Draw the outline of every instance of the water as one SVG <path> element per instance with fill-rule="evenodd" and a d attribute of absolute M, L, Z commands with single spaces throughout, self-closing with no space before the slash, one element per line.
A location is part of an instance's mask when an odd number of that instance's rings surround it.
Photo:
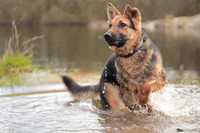
<path fill-rule="evenodd" d="M 67 71 L 72 68 L 74 69 L 78 69 L 82 71 L 87 71 L 100 72 L 106 60 L 111 52 L 108 48 L 103 38 L 103 31 L 96 31 L 90 30 L 85 27 L 74 26 L 68 27 L 70 26 L 57 25 L 59 26 L 52 26 L 30 27 L 31 26 L 18 27 L 21 36 L 26 39 L 34 36 L 41 35 L 46 36 L 42 40 L 35 42 L 34 57 L 34 62 L 44 66 L 50 67 L 54 69 L 64 69 Z M 175 80 L 174 77 L 176 77 L 176 79 L 184 77 L 190 79 L 199 77 L 200 67 L 199 69 L 200 64 L 199 60 L 200 54 L 200 40 L 198 36 L 198 33 L 194 34 L 195 33 L 182 34 L 182 32 L 178 35 L 171 33 L 168 34 L 161 30 L 161 32 L 149 33 L 150 36 L 160 49 L 163 56 L 163 60 L 165 66 L 169 72 L 169 76 L 173 75 L 170 79 Z M 3 52 L 3 46 L 8 40 L 10 33 L 10 27 L 2 26 L 0 28 L 1 31 L 0 36 L 0 54 L 4 53 Z M 177 74 L 171 74 L 175 72 Z"/>
<path fill-rule="evenodd" d="M 175 133 L 179 129 L 189 133 L 196 133 L 200 132 L 200 107 L 198 107 L 200 96 L 200 92 L 197 86 L 168 85 L 165 90 L 158 93 L 153 94 L 151 100 L 154 110 L 153 114 L 134 113 L 120 112 L 116 113 L 104 112 L 93 106 L 90 100 L 71 104 L 67 103 L 74 99 L 66 92 L 38 94 L 34 95 L 30 95 L 12 96 L 0 98 L 0 109 L 1 107 L 0 116 L 0 132 L 5 133 L 30 133 L 39 132 L 44 133 L 48 132 L 69 133 L 95 133 L 113 132 L 128 133 L 126 132 L 135 133 L 153 133 L 157 132 L 162 133 L 169 133 L 167 132 Z"/>
<path fill-rule="evenodd" d="M 8 96 L 0 97 L 0 132 L 5 133 L 28 133 L 39 132 L 44 133 L 49 132 L 68 133 L 102 133 L 106 132 L 123 133 L 167 133 L 169 132 L 174 133 L 182 131 L 188 133 L 200 133 L 200 109 L 199 105 L 200 93 L 200 87 L 193 85 L 187 85 L 173 84 L 178 80 L 185 81 L 192 80 L 199 80 L 199 66 L 200 40 L 197 36 L 191 35 L 184 36 L 168 35 L 162 32 L 157 33 L 151 33 L 150 35 L 161 50 L 168 75 L 169 83 L 163 91 L 153 94 L 151 100 L 154 110 L 153 114 L 133 113 L 122 112 L 116 113 L 104 112 L 93 106 L 90 100 L 71 104 L 67 103 L 74 99 L 65 90 L 62 83 L 55 84 L 31 86 L 17 87 L 1 91 L 0 94 L 14 94 Z M 80 82 L 88 84 L 96 82 L 106 60 L 110 53 L 102 37 L 103 31 L 92 31 L 83 27 L 52 26 L 50 27 L 20 27 L 20 32 L 24 39 L 37 35 L 45 35 L 44 39 L 37 42 L 34 52 L 34 62 L 46 67 L 51 68 L 56 74 L 69 73 L 73 72 L 75 76 Z M 8 27 L 0 27 L 0 43 L 4 44 L 9 37 L 10 31 Z M 15 90 L 21 93 L 28 93 L 25 95 L 16 94 Z M 3 45 L 0 45 L 0 54 L 2 54 Z M 45 74 L 41 77 L 44 79 L 50 77 Z M 39 75 L 35 74 L 34 78 L 37 79 Z M 38 93 L 36 93 L 40 90 L 45 90 Z M 28 90 L 32 91 L 31 95 Z"/>

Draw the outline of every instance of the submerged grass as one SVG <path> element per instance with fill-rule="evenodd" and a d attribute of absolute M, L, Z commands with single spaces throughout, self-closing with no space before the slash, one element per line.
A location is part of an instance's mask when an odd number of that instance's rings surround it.
<path fill-rule="evenodd" d="M 32 57 L 33 53 L 32 50 L 34 46 L 34 42 L 37 40 L 42 38 L 44 36 L 38 36 L 31 38 L 27 40 L 22 40 L 19 34 L 15 23 L 13 21 L 12 26 L 12 34 L 8 41 L 7 45 L 6 43 L 6 48 L 4 49 L 4 53 L 2 57 L 0 57 L 0 86 L 4 86 L 17 85 L 21 84 L 23 82 L 21 78 L 21 74 L 28 72 L 31 72 L 37 69 L 38 68 L 37 66 L 33 64 Z"/>

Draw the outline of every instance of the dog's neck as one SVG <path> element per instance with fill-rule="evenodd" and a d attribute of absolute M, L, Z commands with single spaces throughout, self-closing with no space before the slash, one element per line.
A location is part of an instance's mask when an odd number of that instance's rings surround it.
<path fill-rule="evenodd" d="M 132 57 L 132 56 L 143 48 L 145 42 L 147 37 L 146 36 L 144 32 L 143 32 L 141 36 L 141 37 L 137 43 L 138 43 L 136 47 L 135 46 L 134 50 L 131 50 L 133 51 L 125 55 L 123 54 L 116 55 L 119 57 L 122 58 L 127 58 Z"/>
<path fill-rule="evenodd" d="M 132 52 L 125 55 L 121 54 L 122 55 L 118 55 L 119 57 L 124 58 L 128 58 L 132 56 L 136 53 L 141 49 L 144 42 L 144 40 L 142 38 L 137 46 Z"/>

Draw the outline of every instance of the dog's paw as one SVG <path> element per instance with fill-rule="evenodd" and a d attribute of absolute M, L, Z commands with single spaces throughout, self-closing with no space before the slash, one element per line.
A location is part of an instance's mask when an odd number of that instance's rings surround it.
<path fill-rule="evenodd" d="M 141 106 L 146 109 L 148 113 L 151 113 L 153 110 L 152 106 L 149 104 L 145 104 Z"/>

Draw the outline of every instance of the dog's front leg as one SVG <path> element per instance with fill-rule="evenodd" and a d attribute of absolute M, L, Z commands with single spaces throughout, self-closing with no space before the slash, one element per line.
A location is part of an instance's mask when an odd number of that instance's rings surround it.
<path fill-rule="evenodd" d="M 127 110 L 126 106 L 124 104 L 120 95 L 119 88 L 118 86 L 113 85 L 109 83 L 104 83 L 105 91 L 105 95 L 108 102 L 112 111 Z"/>

